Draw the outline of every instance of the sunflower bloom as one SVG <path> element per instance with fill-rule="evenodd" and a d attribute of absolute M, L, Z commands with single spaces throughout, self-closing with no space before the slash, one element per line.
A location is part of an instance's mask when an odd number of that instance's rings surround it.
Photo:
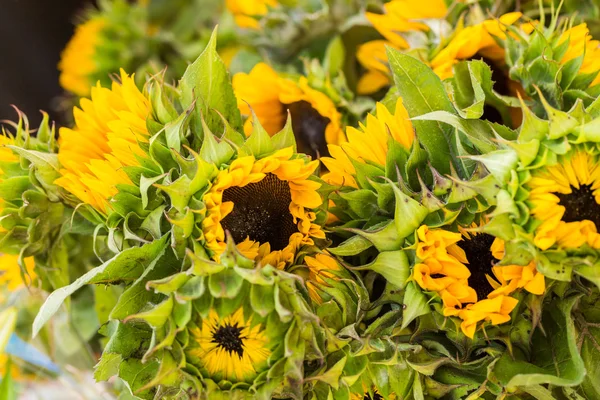
<path fill-rule="evenodd" d="M 259 63 L 248 74 L 238 73 L 233 78 L 233 85 L 238 101 L 238 106 L 243 115 L 249 116 L 252 109 L 265 129 L 271 136 L 279 132 L 285 126 L 288 110 L 291 115 L 294 133 L 299 152 L 303 152 L 314 156 L 327 154 L 327 144 L 338 144 L 344 142 L 345 138 L 341 126 L 341 116 L 332 100 L 325 94 L 310 87 L 306 78 L 302 77 L 297 81 L 281 77 L 267 64 Z M 244 129 L 248 136 L 252 130 L 252 118 L 246 121 Z"/>
<path fill-rule="evenodd" d="M 232 162 L 229 168 L 220 172 L 211 188 L 203 198 L 207 208 L 207 213 L 202 225 L 206 246 L 217 260 L 226 248 L 225 231 L 229 231 L 241 251 L 248 257 L 281 268 L 292 262 L 299 247 L 306 244 L 313 244 L 312 238 L 324 238 L 324 234 L 320 227 L 312 222 L 316 219 L 315 213 L 310 210 L 320 206 L 322 201 L 318 191 L 320 184 L 308 179 L 318 166 L 318 160 L 306 163 L 301 159 L 292 159 L 294 149 L 290 147 L 278 151 L 271 156 L 258 160 L 251 156 L 240 157 Z"/>
<path fill-rule="evenodd" d="M 531 213 L 539 223 L 535 235 L 534 242 L 540 249 L 545 250 L 555 245 L 561 248 L 576 249 L 586 244 L 595 249 L 600 248 L 600 236 L 598 229 L 600 222 L 599 206 L 600 202 L 600 170 L 597 157 L 582 150 L 561 158 L 557 164 L 545 167 L 535 172 L 526 185 L 530 192 L 528 201 L 531 205 Z"/>
<path fill-rule="evenodd" d="M 75 33 L 61 54 L 61 59 L 58 65 L 60 73 L 59 81 L 61 86 L 66 90 L 75 94 L 80 97 L 89 95 L 91 86 L 90 77 L 97 72 L 99 68 L 94 58 L 95 50 L 98 43 L 100 35 L 106 23 L 102 18 L 93 18 L 76 27 Z"/>
<path fill-rule="evenodd" d="M 490 19 L 476 25 L 466 27 L 458 31 L 455 35 L 448 43 L 431 61 L 431 67 L 442 80 L 453 76 L 452 66 L 462 60 L 466 60 L 478 56 L 482 57 L 490 61 L 495 66 L 502 66 L 504 63 L 505 51 L 497 42 L 498 39 L 503 40 L 506 38 L 506 27 L 514 24 L 521 18 L 522 14 L 518 12 L 512 12 L 501 16 L 498 20 Z M 524 28 L 533 29 L 529 24 Z"/>
<path fill-rule="evenodd" d="M 510 321 L 510 314 L 519 301 L 509 295 L 521 287 L 533 294 L 543 294 L 545 290 L 544 276 L 536 270 L 535 265 L 521 266 L 495 266 L 495 262 L 504 256 L 504 243 L 488 234 L 455 233 L 439 229 L 430 229 L 426 226 L 421 226 L 417 232 L 416 257 L 418 261 L 413 270 L 413 278 L 422 289 L 437 293 L 443 304 L 443 312 L 445 316 L 458 316 L 461 320 L 461 331 L 470 338 L 474 336 L 478 323 L 486 321 L 496 325 Z"/>
<path fill-rule="evenodd" d="M 221 318 L 214 309 L 211 309 L 208 318 L 202 320 L 201 327 L 190 330 L 192 340 L 196 341 L 197 347 L 190 351 L 192 355 L 198 358 L 210 377 L 216 381 L 225 380 L 236 382 L 251 382 L 266 365 L 271 353 L 263 326 L 259 324 L 254 324 L 251 319 L 245 320 L 243 308 L 240 308 L 231 315 Z"/>
<path fill-rule="evenodd" d="M 564 32 L 561 36 L 559 40 L 561 44 L 568 40 L 568 48 L 561 61 L 561 65 L 573 59 L 584 55 L 583 61 L 579 71 L 581 73 L 597 73 L 600 68 L 600 41 L 591 39 L 592 38 L 586 23 L 582 23 Z M 600 83 L 600 74 L 598 74 L 590 86 Z"/>
<path fill-rule="evenodd" d="M 226 0 L 226 7 L 234 16 L 236 24 L 241 28 L 258 29 L 260 25 L 257 18 L 266 15 L 269 9 L 278 5 L 277 0 Z"/>
<path fill-rule="evenodd" d="M 377 117 L 369 114 L 366 119 L 366 125 L 361 123 L 359 129 L 348 127 L 347 132 L 347 142 L 340 145 L 329 145 L 329 151 L 332 157 L 325 157 L 321 160 L 330 171 L 322 177 L 327 183 L 337 186 L 349 186 L 357 188 L 357 184 L 354 176 L 356 172 L 351 160 L 365 164 L 370 163 L 385 165 L 388 151 L 388 142 L 390 138 L 401 144 L 404 148 L 409 149 L 414 141 L 414 130 L 407 111 L 403 105 L 402 99 L 398 98 L 393 115 L 381 102 L 376 105 Z"/>
<path fill-rule="evenodd" d="M 441 0 L 427 0 L 426 2 L 413 0 L 394 0 L 384 5 L 385 14 L 366 13 L 366 17 L 385 39 L 368 42 L 360 46 L 357 51 L 357 59 L 366 70 L 365 74 L 359 79 L 357 90 L 359 94 L 369 94 L 374 93 L 390 84 L 389 69 L 387 65 L 387 56 L 385 47 L 389 46 L 398 49 L 408 49 L 410 45 L 402 34 L 412 31 L 419 31 L 424 32 L 429 31 L 430 27 L 422 21 L 429 19 L 443 19 L 448 11 L 445 2 Z"/>
<path fill-rule="evenodd" d="M 4 254 L 0 254 L 0 287 L 5 286 L 9 292 L 15 291 L 22 287 L 30 284 L 37 276 L 34 270 L 35 265 L 33 257 L 28 257 L 24 259 L 25 269 L 24 277 L 28 282 L 24 282 L 21 273 L 21 269 L 18 263 L 18 255 Z"/>
<path fill-rule="evenodd" d="M 111 90 L 98 85 L 92 88 L 91 99 L 81 99 L 81 108 L 74 108 L 75 128 L 60 128 L 60 145 L 58 157 L 62 167 L 61 176 L 55 183 L 79 198 L 84 203 L 90 205 L 102 213 L 106 213 L 108 208 L 108 200 L 118 192 L 116 185 L 132 183 L 122 167 L 139 165 L 138 157 L 145 157 L 145 152 L 141 149 L 140 144 L 148 141 L 149 134 L 146 127 L 146 119 L 150 112 L 150 101 L 136 86 L 133 79 L 121 70 L 121 83 L 113 82 Z"/>

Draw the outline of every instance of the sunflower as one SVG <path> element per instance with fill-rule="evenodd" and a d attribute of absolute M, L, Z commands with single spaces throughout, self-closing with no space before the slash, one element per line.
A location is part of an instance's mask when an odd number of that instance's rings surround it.
<path fill-rule="evenodd" d="M 360 124 L 359 129 L 352 127 L 347 127 L 347 142 L 340 145 L 329 145 L 329 151 L 332 157 L 325 157 L 321 159 L 329 171 L 322 178 L 329 184 L 337 186 L 349 186 L 357 188 L 355 177 L 356 172 L 352 161 L 367 164 L 385 165 L 388 152 L 388 142 L 390 138 L 399 143 L 406 149 L 411 148 L 415 135 L 414 130 L 407 111 L 404 107 L 402 98 L 398 98 L 393 115 L 381 102 L 376 104 L 376 116 L 369 114 L 366 119 L 366 124 Z"/>
<path fill-rule="evenodd" d="M 118 192 L 116 185 L 132 183 L 122 167 L 139 165 L 138 158 L 147 156 L 139 145 L 148 141 L 149 134 L 145 124 L 150 111 L 150 100 L 136 87 L 134 79 L 121 70 L 121 83 L 113 82 L 111 89 L 105 88 L 98 83 L 91 91 L 91 99 L 81 99 L 81 108 L 74 107 L 75 128 L 60 128 L 60 136 L 58 158 L 61 165 L 61 177 L 54 182 L 79 198 L 84 203 L 90 205 L 102 213 L 106 213 L 109 207 L 108 200 Z"/>
<path fill-rule="evenodd" d="M 4 254 L 0 254 L 0 286 L 4 286 L 11 292 L 30 284 L 37 276 L 34 270 L 35 264 L 33 256 L 24 258 L 24 263 L 25 269 L 22 276 L 21 269 L 18 263 L 19 255 Z M 23 281 L 24 278 L 26 282 Z"/>
<path fill-rule="evenodd" d="M 236 24 L 241 28 L 258 29 L 259 25 L 257 18 L 266 15 L 270 8 L 277 6 L 278 2 L 275 0 L 226 0 L 226 7 L 234 16 Z"/>
<path fill-rule="evenodd" d="M 504 40 L 506 37 L 507 26 L 515 24 L 523 15 L 519 12 L 511 12 L 503 15 L 496 20 L 494 19 L 487 20 L 475 25 L 466 27 L 458 30 L 450 40 L 433 58 L 430 63 L 431 67 L 441 79 L 445 79 L 453 75 L 452 66 L 460 61 L 478 57 L 485 59 L 493 67 L 501 68 L 504 64 L 505 52 L 503 48 L 498 44 L 497 40 Z M 527 31 L 531 31 L 533 27 L 530 23 L 522 27 Z"/>
<path fill-rule="evenodd" d="M 579 72 L 587 74 L 596 73 L 600 70 L 600 41 L 593 40 L 586 23 L 582 23 L 565 31 L 558 40 L 561 45 L 568 40 L 568 47 L 560 63 L 564 64 L 571 60 L 584 55 L 584 57 Z M 600 83 L 600 74 L 598 74 L 593 81 L 590 86 Z"/>
<path fill-rule="evenodd" d="M 252 109 L 267 132 L 272 136 L 281 130 L 285 126 L 288 110 L 292 119 L 292 126 L 299 152 L 303 152 L 314 156 L 327 154 L 327 144 L 339 144 L 345 140 L 341 127 L 341 116 L 332 100 L 325 94 L 310 87 L 306 77 L 300 77 L 297 81 L 279 76 L 271 67 L 264 63 L 259 63 L 248 73 L 239 73 L 233 76 L 233 85 L 238 101 L 238 106 L 243 115 L 249 116 Z M 252 119 L 248 118 L 243 128 L 248 136 L 252 130 Z"/>
<path fill-rule="evenodd" d="M 416 264 L 413 270 L 413 278 L 422 289 L 437 293 L 443 304 L 443 315 L 448 316 L 457 316 L 462 319 L 461 330 L 466 336 L 473 338 L 479 322 L 486 321 L 496 325 L 510 321 L 510 314 L 519 301 L 509 295 L 521 287 L 534 294 L 543 294 L 545 290 L 545 280 L 532 264 L 524 267 L 516 266 L 500 266 L 494 265 L 499 258 L 504 256 L 504 242 L 486 233 L 470 233 L 464 230 L 462 234 L 439 229 L 430 229 L 424 225 L 417 230 Z"/>
<path fill-rule="evenodd" d="M 359 94 L 369 94 L 374 93 L 390 84 L 389 70 L 387 63 L 386 45 L 396 49 L 407 49 L 411 46 L 403 34 L 413 31 L 427 32 L 431 28 L 423 21 L 435 19 L 443 19 L 446 15 L 448 10 L 444 0 L 428 0 L 424 2 L 416 0 L 394 0 L 384 5 L 385 14 L 366 13 L 366 17 L 385 39 L 367 42 L 359 47 L 357 51 L 357 59 L 366 70 L 365 74 L 359 79 L 357 90 Z"/>
<path fill-rule="evenodd" d="M 225 380 L 236 382 L 245 382 L 250 383 L 266 366 L 272 352 L 265 330 L 264 324 L 253 323 L 252 318 L 246 319 L 242 307 L 230 315 L 222 317 L 213 309 L 211 309 L 208 318 L 203 319 L 199 327 L 190 330 L 191 336 L 197 345 L 190 353 L 197 358 L 210 378 L 216 381 Z"/>
<path fill-rule="evenodd" d="M 61 58 L 58 67 L 60 74 L 59 80 L 60 84 L 64 89 L 81 97 L 89 95 L 93 82 L 90 82 L 90 77 L 98 71 L 99 67 L 94 57 L 96 48 L 98 44 L 100 35 L 106 24 L 104 18 L 93 18 L 76 27 L 75 33 L 61 54 Z"/>
<path fill-rule="evenodd" d="M 555 245 L 561 248 L 576 249 L 586 244 L 595 249 L 600 249 L 600 235 L 598 231 L 600 220 L 600 168 L 598 168 L 598 156 L 590 154 L 583 149 L 579 149 L 569 154 L 560 157 L 557 164 L 552 165 L 536 170 L 526 185 L 530 192 L 528 200 L 532 215 L 538 222 L 535 234 L 534 242 L 540 249 L 545 250 Z"/>
<path fill-rule="evenodd" d="M 270 264 L 281 268 L 292 261 L 299 247 L 306 244 L 313 244 L 312 238 L 324 238 L 324 234 L 320 227 L 314 223 L 316 216 L 312 209 L 319 207 L 322 201 L 318 191 L 320 184 L 308 179 L 318 166 L 318 161 L 306 162 L 299 158 L 293 159 L 293 148 L 289 147 L 278 151 L 267 157 L 258 160 L 253 156 L 245 156 L 234 160 L 228 168 L 220 172 L 209 191 L 202 197 L 207 209 L 202 225 L 206 246 L 212 253 L 216 260 L 225 249 L 225 231 L 229 232 L 242 252 L 251 259 L 261 260 L 263 264 Z"/>

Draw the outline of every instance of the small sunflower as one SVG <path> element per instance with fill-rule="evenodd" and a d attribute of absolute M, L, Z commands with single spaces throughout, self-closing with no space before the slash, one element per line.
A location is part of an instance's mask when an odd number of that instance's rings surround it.
<path fill-rule="evenodd" d="M 21 287 L 30 285 L 37 276 L 34 270 L 35 264 L 33 257 L 25 257 L 24 262 L 25 270 L 22 276 L 21 269 L 18 263 L 19 255 L 4 254 L 0 254 L 0 287 L 5 286 L 9 292 L 15 291 Z M 24 276 L 26 282 L 22 281 Z"/>
<path fill-rule="evenodd" d="M 91 89 L 91 99 L 81 99 L 81 108 L 74 107 L 75 128 L 61 128 L 58 157 L 61 165 L 61 177 L 54 182 L 79 198 L 84 203 L 90 205 L 102 213 L 106 213 L 109 207 L 108 200 L 118 192 L 116 185 L 132 183 L 122 167 L 139 165 L 138 157 L 145 157 L 145 153 L 139 145 L 148 141 L 149 134 L 146 125 L 146 119 L 150 112 L 150 101 L 137 87 L 133 79 L 121 69 L 121 83 L 114 82 L 111 89 L 97 85 Z"/>
<path fill-rule="evenodd" d="M 387 62 L 386 45 L 398 49 L 407 49 L 411 47 L 404 35 L 408 32 L 415 31 L 426 32 L 431 29 L 425 21 L 438 19 L 440 26 L 448 11 L 444 0 L 429 0 L 425 1 L 407 0 L 394 0 L 384 5 L 385 14 L 378 14 L 367 12 L 366 17 L 385 39 L 368 42 L 360 46 L 357 52 L 357 59 L 366 70 L 365 74 L 359 79 L 357 90 L 359 94 L 372 94 L 389 85 L 391 81 Z"/>
<path fill-rule="evenodd" d="M 584 74 L 595 73 L 597 74 L 600 69 L 600 41 L 593 40 L 586 23 L 582 23 L 565 31 L 559 38 L 559 43 L 562 44 L 568 40 L 568 47 L 560 63 L 564 64 L 571 60 L 584 55 L 584 57 L 579 72 Z M 593 81 L 590 86 L 600 83 L 600 74 L 598 74 Z"/>
<path fill-rule="evenodd" d="M 268 340 L 265 324 L 253 322 L 251 317 L 246 319 L 243 308 L 240 308 L 230 315 L 220 317 L 216 310 L 211 309 L 208 318 L 202 319 L 199 327 L 190 329 L 191 339 L 197 344 L 188 352 L 191 356 L 196 357 L 203 369 L 207 372 L 207 376 L 216 381 L 226 380 L 234 382 L 242 382 L 251 383 L 261 371 L 265 369 L 267 362 L 273 351 L 271 347 L 278 344 Z"/>
<path fill-rule="evenodd" d="M 106 23 L 102 17 L 92 18 L 76 27 L 75 33 L 61 54 L 61 59 L 58 65 L 60 73 L 59 81 L 61 86 L 66 90 L 75 94 L 81 97 L 89 95 L 91 86 L 90 77 L 94 75 L 100 69 L 95 59 L 95 51 L 100 39 L 100 34 Z"/>
<path fill-rule="evenodd" d="M 236 24 L 241 28 L 258 29 L 260 25 L 259 24 L 258 18 L 267 14 L 270 8 L 277 6 L 278 4 L 277 0 L 226 0 L 226 7 L 234 16 Z"/>
<path fill-rule="evenodd" d="M 496 325 L 508 322 L 512 311 L 518 304 L 518 300 L 509 295 L 519 288 L 524 288 L 533 294 L 543 294 L 545 290 L 544 278 L 531 264 L 525 267 L 513 266 L 500 266 L 494 265 L 503 254 L 504 246 L 503 242 L 486 233 L 469 233 L 464 230 L 462 234 L 439 229 L 430 229 L 426 226 L 421 226 L 417 232 L 418 241 L 416 247 L 417 262 L 413 270 L 413 278 L 422 289 L 437 293 L 443 304 L 443 315 L 448 316 L 457 316 L 462 319 L 461 330 L 466 336 L 473 338 L 479 322 L 486 321 Z"/>
<path fill-rule="evenodd" d="M 314 223 L 316 216 L 312 209 L 319 207 L 323 201 L 318 191 L 320 184 L 309 179 L 318 165 L 318 161 L 306 162 L 300 158 L 293 158 L 293 148 L 289 147 L 278 151 L 272 155 L 258 160 L 253 156 L 245 156 L 234 160 L 228 168 L 220 172 L 209 191 L 202 197 L 207 209 L 202 225 L 206 246 L 217 260 L 226 247 L 225 232 L 229 232 L 240 250 L 249 258 L 261 260 L 263 264 L 270 264 L 280 268 L 292 262 L 299 247 L 306 244 L 313 244 L 313 238 L 324 238 L 324 234 L 320 227 Z"/>
<path fill-rule="evenodd" d="M 306 77 L 300 77 L 297 81 L 282 77 L 269 66 L 263 63 L 258 63 L 248 74 L 238 73 L 233 78 L 233 85 L 241 113 L 247 116 L 251 115 L 250 108 L 255 112 L 261 124 L 270 135 L 274 135 L 284 127 L 287 117 L 287 111 L 291 115 L 294 133 L 299 152 L 303 152 L 314 156 L 327 154 L 327 144 L 339 144 L 345 140 L 341 127 L 341 116 L 332 100 L 325 94 L 310 87 Z M 244 127 L 247 136 L 252 130 L 252 119 L 248 118 Z"/>
<path fill-rule="evenodd" d="M 329 151 L 332 157 L 323 157 L 322 161 L 329 171 L 323 176 L 323 180 L 332 185 L 358 187 L 355 178 L 356 171 L 352 161 L 367 164 L 385 165 L 388 152 L 388 141 L 392 139 L 402 145 L 405 149 L 409 149 L 414 141 L 415 133 L 407 111 L 403 106 L 402 98 L 398 98 L 393 115 L 381 102 L 376 104 L 376 116 L 369 114 L 366 119 L 366 124 L 360 124 L 359 129 L 348 127 L 347 132 L 347 142 L 340 145 L 329 145 Z"/>
<path fill-rule="evenodd" d="M 538 169 L 532 174 L 532 178 L 525 185 L 530 191 L 528 201 L 531 205 L 531 213 L 538 222 L 535 234 L 534 242 L 540 249 L 545 250 L 555 245 L 561 248 L 576 249 L 586 244 L 595 249 L 600 249 L 600 235 L 598 231 L 600 224 L 600 172 L 597 155 L 590 154 L 584 149 L 578 149 L 570 154 L 560 157 L 557 164 Z"/>
<path fill-rule="evenodd" d="M 502 40 L 506 38 L 506 33 L 507 27 L 516 23 L 523 15 L 519 12 L 511 12 L 503 15 L 497 19 L 486 20 L 476 25 L 465 27 L 457 31 L 447 44 L 433 57 L 430 64 L 436 74 L 442 79 L 450 78 L 453 74 L 452 67 L 460 61 L 478 57 L 484 58 L 491 65 L 495 67 L 502 67 L 504 64 L 505 50 L 498 44 L 497 39 Z M 532 25 L 528 24 L 523 27 L 531 31 Z"/>

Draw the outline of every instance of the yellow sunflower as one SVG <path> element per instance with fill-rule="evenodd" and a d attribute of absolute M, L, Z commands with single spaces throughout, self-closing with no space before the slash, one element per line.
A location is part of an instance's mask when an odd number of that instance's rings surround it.
<path fill-rule="evenodd" d="M 327 254 L 316 254 L 314 257 L 308 256 L 303 259 L 308 268 L 309 272 L 306 284 L 310 296 L 316 303 L 322 303 L 322 296 L 319 294 L 320 286 L 328 285 L 325 279 L 335 279 L 338 277 L 332 272 L 342 269 L 334 257 Z"/>
<path fill-rule="evenodd" d="M 600 41 L 596 40 L 592 40 L 587 24 L 583 23 L 565 31 L 561 36 L 559 40 L 561 44 L 568 40 L 568 48 L 561 61 L 562 65 L 567 62 L 584 54 L 584 58 L 579 73 L 597 73 L 600 69 Z M 600 84 L 600 74 L 595 77 L 592 85 Z"/>
<path fill-rule="evenodd" d="M 10 292 L 14 291 L 22 287 L 30 285 L 37 276 L 34 270 L 35 264 L 33 257 L 28 257 L 24 259 L 25 268 L 24 275 L 26 282 L 24 282 L 21 273 L 21 269 L 18 263 L 18 255 L 4 254 L 0 254 L 0 287 L 5 287 Z"/>
<path fill-rule="evenodd" d="M 253 323 L 252 319 L 245 319 L 243 308 L 239 309 L 229 316 L 222 317 L 212 308 L 207 319 L 202 319 L 201 326 L 190 330 L 192 340 L 196 341 L 197 347 L 190 351 L 192 355 L 196 356 L 209 375 L 214 381 L 227 380 L 233 382 L 245 382 L 249 383 L 264 369 L 271 354 L 264 326 Z"/>
<path fill-rule="evenodd" d="M 93 18 L 76 27 L 75 32 L 73 36 L 61 54 L 61 58 L 58 67 L 60 74 L 59 80 L 60 84 L 64 89 L 81 97 L 89 95 L 91 85 L 90 78 L 94 73 L 98 71 L 98 66 L 94 58 L 95 50 L 99 40 L 99 36 L 106 23 L 104 19 L 100 18 Z"/>
<path fill-rule="evenodd" d="M 92 206 L 101 213 L 106 213 L 109 206 L 107 201 L 118 192 L 116 185 L 132 183 L 122 167 L 139 165 L 138 157 L 146 156 L 139 144 L 148 141 L 149 134 L 146 127 L 146 120 L 150 112 L 150 101 L 137 87 L 133 79 L 121 69 L 121 83 L 113 82 L 111 89 L 101 87 L 99 83 L 91 91 L 91 99 L 83 98 L 81 102 L 81 108 L 74 107 L 75 128 L 60 128 L 59 152 L 58 156 L 61 166 L 61 177 L 54 182 L 76 196 L 84 203 Z"/>
<path fill-rule="evenodd" d="M 497 39 L 504 40 L 506 37 L 506 27 L 515 24 L 523 15 L 519 12 L 512 12 L 501 16 L 497 19 L 491 19 L 475 25 L 466 27 L 458 30 L 452 38 L 435 56 L 431 61 L 431 66 L 436 73 L 442 80 L 452 76 L 452 66 L 462 60 L 466 60 L 477 56 L 485 58 L 495 66 L 500 66 L 504 65 L 505 50 L 497 43 Z M 522 27 L 527 31 L 531 31 L 533 27 L 530 23 Z"/>
<path fill-rule="evenodd" d="M 576 249 L 586 244 L 595 249 L 600 249 L 600 236 L 598 229 L 600 222 L 600 168 L 598 164 L 598 156 L 589 154 L 583 148 L 565 156 L 560 157 L 558 163 L 541 169 L 533 173 L 532 177 L 525 185 L 530 191 L 528 200 L 532 214 L 539 224 L 536 228 L 534 242 L 540 249 L 545 250 L 555 245 L 561 248 Z"/>
<path fill-rule="evenodd" d="M 203 200 L 207 208 L 207 213 L 202 225 L 206 247 L 212 251 L 214 259 L 218 259 L 225 249 L 225 231 L 229 231 L 241 252 L 250 258 L 281 268 L 292 262 L 299 247 L 306 244 L 313 244 L 312 238 L 325 238 L 324 234 L 320 227 L 312 222 L 316 219 L 315 213 L 310 210 L 320 206 L 322 201 L 318 191 L 320 184 L 308 179 L 318 166 L 318 161 L 306 162 L 300 158 L 293 159 L 293 149 L 289 147 L 278 151 L 272 155 L 258 160 L 251 156 L 241 157 L 233 161 L 228 169 L 220 171 L 210 190 L 204 195 Z"/>
<path fill-rule="evenodd" d="M 360 46 L 357 51 L 357 58 L 361 65 L 366 69 L 366 73 L 359 79 L 357 90 L 359 94 L 372 94 L 390 84 L 389 69 L 387 65 L 386 45 L 398 49 L 406 49 L 410 47 L 403 34 L 412 31 L 429 31 L 429 26 L 421 21 L 431 19 L 443 19 L 448 11 L 444 0 L 428 0 L 424 1 L 414 0 L 394 0 L 384 5 L 385 14 L 366 13 L 367 18 L 385 39 L 368 42 Z"/>
<path fill-rule="evenodd" d="M 417 232 L 416 257 L 418 261 L 413 270 L 413 278 L 422 289 L 437 293 L 443 304 L 443 315 L 448 316 L 457 316 L 462 319 L 461 330 L 467 336 L 472 338 L 479 322 L 486 321 L 496 325 L 510 321 L 510 314 L 519 301 L 509 295 L 519 288 L 524 288 L 533 294 L 543 294 L 545 287 L 544 277 L 531 264 L 525 267 L 513 266 L 495 266 L 496 260 L 504 255 L 504 243 L 488 234 L 455 233 L 439 229 L 430 229 L 426 226 L 421 226 Z"/>
<path fill-rule="evenodd" d="M 376 104 L 376 116 L 369 114 L 366 119 L 366 125 L 361 123 L 359 129 L 347 127 L 347 142 L 340 145 L 328 145 L 329 151 L 332 157 L 325 157 L 321 159 L 329 171 L 322 178 L 330 185 L 358 187 L 354 177 L 356 172 L 351 160 L 366 164 L 371 163 L 385 166 L 388 149 L 388 140 L 391 138 L 409 150 L 414 139 L 415 133 L 407 111 L 403 105 L 402 99 L 398 98 L 393 115 L 381 102 Z"/>
<path fill-rule="evenodd" d="M 258 29 L 260 25 L 257 18 L 266 15 L 270 8 L 277 6 L 278 2 L 275 0 L 226 0 L 226 7 L 234 16 L 236 24 L 241 28 Z"/>
<path fill-rule="evenodd" d="M 248 73 L 238 73 L 233 78 L 233 85 L 238 101 L 238 106 L 243 115 L 249 116 L 252 109 L 265 129 L 270 135 L 274 135 L 284 127 L 288 110 L 292 118 L 293 129 L 299 151 L 314 156 L 327 154 L 327 144 L 341 144 L 345 139 L 341 126 L 341 116 L 332 100 L 325 94 L 310 87 L 305 76 L 296 81 L 279 76 L 271 67 L 264 63 L 259 63 Z M 248 136 L 252 130 L 252 121 L 250 117 L 243 128 Z"/>

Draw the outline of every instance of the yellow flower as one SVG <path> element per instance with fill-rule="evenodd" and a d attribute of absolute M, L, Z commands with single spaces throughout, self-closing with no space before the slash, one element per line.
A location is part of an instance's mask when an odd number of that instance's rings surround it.
<path fill-rule="evenodd" d="M 530 192 L 528 200 L 533 217 L 539 222 L 535 235 L 534 242 L 540 249 L 545 250 L 555 245 L 561 248 L 570 249 L 576 249 L 586 244 L 595 249 L 600 249 L 600 235 L 597 230 L 600 223 L 600 170 L 597 156 L 591 155 L 582 149 L 566 156 L 560 157 L 558 163 L 536 171 L 526 185 Z"/>
<path fill-rule="evenodd" d="M 101 87 L 99 83 L 91 91 L 91 99 L 83 98 L 81 102 L 81 108 L 74 108 L 75 128 L 61 128 L 58 157 L 62 167 L 61 177 L 54 182 L 76 196 L 84 203 L 92 206 L 98 211 L 106 213 L 108 207 L 108 200 L 118 192 L 116 185 L 132 183 L 122 167 L 139 165 L 137 157 L 146 157 L 139 144 L 148 141 L 149 134 L 146 127 L 146 120 L 150 112 L 150 101 L 136 86 L 134 80 L 121 69 L 121 83 L 114 82 L 111 89 Z"/>
<path fill-rule="evenodd" d="M 35 264 L 33 257 L 28 257 L 24 259 L 25 269 L 24 276 L 27 282 L 24 282 L 21 273 L 21 268 L 18 263 L 18 255 L 4 254 L 0 254 L 0 287 L 6 287 L 11 292 L 25 286 L 29 286 L 37 276 L 34 270 Z"/>
<path fill-rule="evenodd" d="M 257 18 L 266 15 L 269 9 L 278 5 L 277 0 L 226 0 L 226 6 L 230 12 L 234 15 L 235 21 L 238 26 L 242 28 L 259 29 L 259 24 Z"/>
<path fill-rule="evenodd" d="M 502 66 L 504 62 L 505 51 L 497 42 L 498 39 L 503 40 L 506 38 L 506 27 L 512 25 L 520 19 L 522 14 L 518 12 L 512 12 L 501 16 L 498 20 L 492 19 L 484 21 L 476 25 L 470 26 L 460 29 L 435 57 L 431 61 L 431 66 L 436 73 L 442 80 L 452 76 L 452 66 L 462 60 L 466 60 L 478 56 L 483 57 L 490 61 L 496 66 Z M 529 30 L 533 29 L 531 25 L 525 25 L 525 29 Z"/>
<path fill-rule="evenodd" d="M 545 277 L 537 271 L 533 262 L 527 266 L 502 266 L 494 265 L 496 261 L 504 256 L 504 242 L 487 234 L 454 233 L 440 229 L 430 229 L 426 226 L 421 226 L 417 232 L 416 256 L 417 262 L 413 270 L 413 278 L 422 289 L 437 293 L 443 304 L 443 312 L 445 316 L 457 316 L 462 319 L 461 330 L 467 336 L 472 338 L 480 321 L 487 321 L 494 325 L 508 322 L 512 311 L 519 301 L 509 295 L 521 287 L 537 296 L 545 292 Z"/>
<path fill-rule="evenodd" d="M 58 67 L 61 73 L 59 79 L 60 85 L 66 90 L 75 94 L 80 97 L 90 95 L 91 77 L 98 70 L 98 66 L 94 58 L 96 47 L 98 43 L 100 34 L 106 23 L 102 18 L 93 18 L 77 26 L 73 36 L 61 54 L 61 58 Z"/>
<path fill-rule="evenodd" d="M 271 354 L 271 350 L 263 326 L 245 318 L 243 309 L 240 308 L 231 315 L 224 317 L 219 316 L 215 310 L 211 309 L 208 318 L 202 320 L 201 327 L 190 330 L 192 340 L 196 341 L 198 347 L 189 352 L 199 358 L 200 362 L 214 381 L 227 380 L 233 382 L 245 382 L 250 383 L 264 369 Z"/>
<path fill-rule="evenodd" d="M 565 31 L 561 36 L 559 40 L 561 44 L 568 40 L 569 42 L 568 48 L 560 63 L 565 65 L 565 63 L 584 54 L 583 62 L 580 69 L 579 73 L 597 73 L 600 69 L 600 41 L 593 40 L 586 24 L 582 23 Z M 592 85 L 600 84 L 600 74 L 595 77 Z"/>
<path fill-rule="evenodd" d="M 443 19 L 448 11 L 444 0 L 428 0 L 424 1 L 414 0 L 394 0 L 384 5 L 385 14 L 366 13 L 367 18 L 386 40 L 371 41 L 360 46 L 357 52 L 357 59 L 367 71 L 359 80 L 357 90 L 359 94 L 371 94 L 390 84 L 389 71 L 387 64 L 386 45 L 397 49 L 406 49 L 410 47 L 407 41 L 401 34 L 412 31 L 429 31 L 429 27 L 421 21 L 428 19 Z"/>
<path fill-rule="evenodd" d="M 337 277 L 332 271 L 337 271 L 341 268 L 337 261 L 331 256 L 327 254 L 317 254 L 313 257 L 308 256 L 303 259 L 309 270 L 309 274 L 307 279 L 306 284 L 310 296 L 316 303 L 322 303 L 322 296 L 319 294 L 320 286 L 329 286 L 325 279 L 336 279 Z"/>
<path fill-rule="evenodd" d="M 360 124 L 360 129 L 348 127 L 347 132 L 347 142 L 340 145 L 328 145 L 329 151 L 332 157 L 325 157 L 321 160 L 330 171 L 322 177 L 330 185 L 358 187 L 354 178 L 356 172 L 351 160 L 366 164 L 371 163 L 385 166 L 388 149 L 388 140 L 391 138 L 409 150 L 414 138 L 414 129 L 400 97 L 396 104 L 393 115 L 381 102 L 376 105 L 377 117 L 369 114 L 366 119 L 366 125 Z"/>
<path fill-rule="evenodd" d="M 212 251 L 214 259 L 218 259 L 225 249 L 225 231 L 229 231 L 241 252 L 250 258 L 281 268 L 293 261 L 299 247 L 305 244 L 313 244 L 312 238 L 324 238 L 324 234 L 320 227 L 312 222 L 316 219 L 315 213 L 310 210 L 320 206 L 322 201 L 318 191 L 320 184 L 308 179 L 318 166 L 318 160 L 307 163 L 300 158 L 293 159 L 293 149 L 289 147 L 278 151 L 272 155 L 258 160 L 251 156 L 241 157 L 233 161 L 228 169 L 220 171 L 210 190 L 204 195 L 203 200 L 207 208 L 207 213 L 202 225 L 206 247 Z"/>
<path fill-rule="evenodd" d="M 250 106 L 267 132 L 272 136 L 281 130 L 285 125 L 288 110 L 292 118 L 293 129 L 299 151 L 313 156 L 327 154 L 327 144 L 341 144 L 345 139 L 341 126 L 341 116 L 332 100 L 325 94 L 310 87 L 306 78 L 302 77 L 297 81 L 281 77 L 269 66 L 263 63 L 259 63 L 251 70 L 249 74 L 239 73 L 233 77 L 233 85 L 238 101 L 238 106 L 243 115 L 250 116 Z M 246 121 L 244 129 L 248 136 L 252 130 L 252 118 Z"/>

